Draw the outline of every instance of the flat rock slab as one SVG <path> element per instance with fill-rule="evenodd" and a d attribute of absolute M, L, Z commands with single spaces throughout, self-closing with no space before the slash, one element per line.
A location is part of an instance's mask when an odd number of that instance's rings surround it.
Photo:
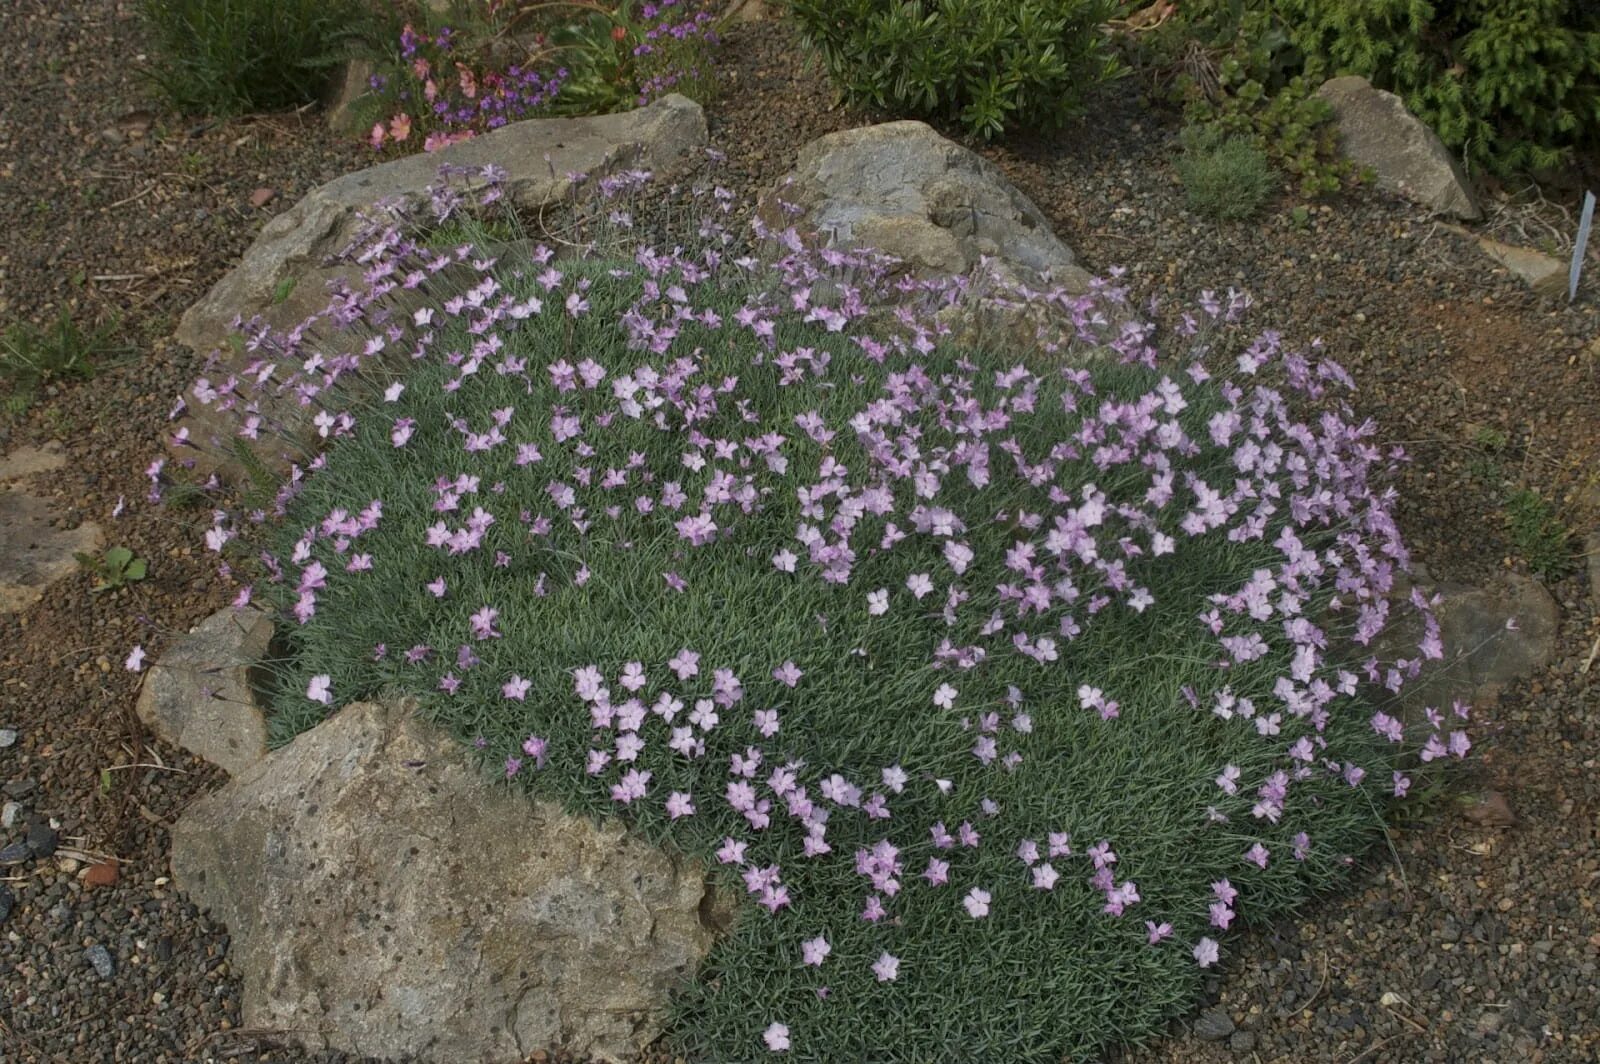
<path fill-rule="evenodd" d="M 1550 663 L 1557 649 L 1560 609 L 1550 593 L 1535 579 L 1507 573 L 1487 586 L 1441 585 L 1434 589 L 1442 598 L 1435 607 L 1444 651 L 1443 660 L 1426 662 L 1420 676 L 1402 689 L 1398 700 L 1407 720 L 1419 721 L 1426 706 L 1446 710 L 1457 700 L 1473 705 L 1492 704 L 1509 684 L 1536 674 Z M 1407 617 L 1394 631 L 1383 634 L 1381 656 L 1415 657 L 1421 630 L 1414 617 Z"/>
<path fill-rule="evenodd" d="M 20 612 L 37 602 L 51 584 L 77 571 L 79 566 L 74 554 L 97 552 L 102 542 L 101 530 L 95 523 L 86 522 L 73 529 L 60 529 L 53 520 L 51 506 L 47 501 L 19 491 L 0 488 L 0 613 Z"/>
<path fill-rule="evenodd" d="M 597 175 L 637 167 L 667 178 L 695 164 L 707 142 L 707 127 L 701 107 L 682 96 L 670 95 L 644 108 L 624 113 L 581 118 L 524 120 L 435 152 L 409 156 L 352 173 L 315 188 L 292 207 L 270 220 L 236 267 L 215 284 L 208 294 L 184 314 L 175 337 L 201 355 L 225 345 L 233 318 L 261 315 L 277 328 L 291 327 L 327 305 L 326 282 L 333 273 L 322 268 L 327 257 L 343 248 L 354 233 L 361 212 L 391 198 L 411 205 L 423 202 L 443 165 L 479 168 L 492 164 L 506 170 L 505 192 L 517 203 L 534 208 L 559 200 L 571 190 L 571 174 Z"/>
<path fill-rule="evenodd" d="M 1486 254 L 1513 274 L 1537 294 L 1549 298 L 1564 298 L 1568 292 L 1569 263 L 1536 250 L 1504 243 L 1484 237 L 1479 239 L 1479 245 Z"/>
<path fill-rule="evenodd" d="M 661 1032 L 669 993 L 688 980 L 712 944 L 715 906 L 702 869 L 625 835 L 618 822 L 593 823 L 485 781 L 461 744 L 417 719 L 411 703 L 352 705 L 234 777 L 227 786 L 191 805 L 172 831 L 172 872 L 181 889 L 228 926 L 235 944 L 229 959 L 242 978 L 244 1025 L 281 1032 L 311 1048 L 440 1063 L 524 1061 L 534 1050 L 563 1050 L 580 1058 L 631 1059 Z"/>
<path fill-rule="evenodd" d="M 267 653 L 274 628 L 270 617 L 260 610 L 227 608 L 206 619 L 194 631 L 176 638 L 146 674 L 137 705 L 139 719 L 159 738 L 185 749 L 236 776 L 266 755 L 266 719 L 254 693 L 250 671 Z"/>
<path fill-rule="evenodd" d="M 33 476 L 64 468 L 66 461 L 63 445 L 56 441 L 50 441 L 39 447 L 30 445 L 21 447 L 0 457 L 0 484 L 8 484 Z"/>
<path fill-rule="evenodd" d="M 1435 133 L 1409 111 L 1398 95 L 1375 88 L 1361 76 L 1343 76 L 1324 82 L 1315 95 L 1331 104 L 1339 130 L 1342 152 L 1350 161 L 1373 170 L 1378 187 L 1421 205 L 1433 212 L 1476 221 L 1483 214 L 1457 161 Z"/>

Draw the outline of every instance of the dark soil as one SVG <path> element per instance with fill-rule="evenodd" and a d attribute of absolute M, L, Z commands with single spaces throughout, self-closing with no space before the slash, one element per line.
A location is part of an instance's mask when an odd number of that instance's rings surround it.
<path fill-rule="evenodd" d="M 69 579 L 23 615 L 0 615 L 0 728 L 17 728 L 21 739 L 0 754 L 5 799 L 55 823 L 69 855 L 0 871 L 16 907 L 0 920 L 0 1061 L 343 1061 L 293 1050 L 239 1027 L 239 984 L 228 963 L 228 934 L 186 903 L 165 880 L 170 822 L 221 773 L 144 735 L 132 710 L 138 686 L 120 660 L 134 642 L 153 652 L 227 599 L 196 545 L 208 515 L 138 505 L 167 411 L 198 362 L 168 338 L 178 316 L 233 263 L 264 222 L 315 185 L 370 161 L 367 151 L 329 135 L 316 111 L 208 123 L 163 112 L 142 81 L 137 4 L 100 0 L 9 0 L 0 30 L 0 323 L 50 320 L 63 305 L 84 321 L 118 319 L 117 341 L 133 349 L 87 381 L 48 388 L 21 415 L 0 413 L 0 451 L 54 439 L 66 445 L 68 466 L 29 485 L 54 500 L 64 524 L 93 520 L 151 564 L 148 580 L 113 594 L 90 596 L 88 575 Z M 1475 582 L 1522 565 L 1502 519 L 1503 496 L 1515 485 L 1540 489 L 1576 528 L 1600 528 L 1593 500 L 1600 458 L 1600 309 L 1590 294 L 1571 307 L 1538 300 L 1484 259 L 1471 242 L 1400 204 L 1361 190 L 1318 205 L 1297 225 L 1288 191 L 1252 222 L 1217 224 L 1188 213 L 1171 167 L 1177 124 L 1123 84 L 1065 132 L 979 148 L 1037 203 L 1090 269 L 1125 266 L 1138 293 L 1175 304 L 1205 288 L 1243 287 L 1256 298 L 1255 320 L 1303 343 L 1319 335 L 1361 384 L 1357 402 L 1415 458 L 1402 475 L 1402 521 L 1419 558 L 1440 578 Z M 1600 960 L 1600 772 L 1600 667 L 1583 668 L 1600 632 L 1595 594 L 1577 571 L 1549 587 L 1564 611 L 1561 651 L 1551 670 L 1483 708 L 1461 794 L 1498 790 L 1517 814 L 1514 825 L 1482 825 L 1465 817 L 1457 793 L 1426 800 L 1342 894 L 1285 923 L 1237 938 L 1199 1013 L 1158 1044 L 1117 1054 L 1121 1061 L 1590 1061 L 1600 1058 L 1593 989 Z M 714 143 L 729 155 L 722 179 L 747 196 L 779 179 L 809 139 L 871 119 L 831 107 L 831 92 L 782 23 L 756 23 L 729 34 L 726 94 L 708 109 Z M 81 861 L 110 855 L 120 863 L 114 887 L 87 887 Z M 101 944 L 115 961 L 111 978 L 97 975 L 85 950 Z M 278 193 L 260 210 L 249 203 L 261 187 Z"/>

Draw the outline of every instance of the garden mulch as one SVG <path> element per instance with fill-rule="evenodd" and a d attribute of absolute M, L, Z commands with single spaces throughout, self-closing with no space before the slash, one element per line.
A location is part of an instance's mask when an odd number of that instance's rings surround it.
<path fill-rule="evenodd" d="M 333 1061 L 240 1029 L 239 984 L 229 965 L 227 932 L 194 910 L 167 882 L 168 827 L 192 798 L 222 782 L 219 772 L 144 735 L 133 712 L 138 682 L 120 664 L 134 642 L 156 650 L 228 597 L 196 547 L 207 513 L 151 510 L 138 502 L 168 408 L 198 363 L 168 338 L 177 316 L 232 264 L 264 222 L 314 185 L 369 162 L 369 152 L 330 136 L 316 111 L 211 122 L 164 113 L 143 82 L 137 3 L 103 0 L 10 0 L 0 29 L 0 323 L 50 320 L 64 305 L 85 320 L 116 317 L 121 345 L 93 380 L 50 389 L 22 415 L 0 414 L 0 452 L 53 439 L 64 443 L 69 464 L 30 483 L 70 524 L 92 519 L 150 563 L 150 578 L 121 591 L 91 596 L 88 576 L 70 578 L 25 614 L 0 617 L 0 728 L 18 729 L 18 743 L 0 752 L 2 798 L 56 822 L 63 847 L 84 854 L 0 871 L 16 906 L 0 919 L 0 1059 L 8 1061 Z M 1402 206 L 1361 191 L 1329 201 L 1297 224 L 1287 194 L 1251 222 L 1217 225 L 1187 213 L 1171 167 L 1176 126 L 1126 84 L 1097 99 L 1088 117 L 1062 131 L 979 148 L 1033 198 L 1091 269 L 1125 266 L 1136 293 L 1172 304 L 1205 288 L 1244 287 L 1258 302 L 1254 320 L 1302 342 L 1319 335 L 1359 381 L 1358 405 L 1415 457 L 1400 477 L 1402 526 L 1435 577 L 1476 582 L 1520 565 L 1500 515 L 1507 483 L 1537 486 L 1576 523 L 1600 527 L 1591 501 L 1600 463 L 1600 308 L 1591 294 L 1571 308 L 1540 301 L 1494 270 L 1471 243 Z M 1153 1045 L 1112 1054 L 1121 1062 L 1214 1061 L 1590 1061 L 1600 1057 L 1593 998 L 1600 955 L 1600 682 L 1600 666 L 1583 667 L 1600 633 L 1600 605 L 1579 573 L 1548 585 L 1563 609 L 1560 651 L 1548 672 L 1509 691 L 1480 715 L 1463 793 L 1499 791 L 1515 815 L 1510 825 L 1469 818 L 1455 794 L 1425 801 L 1390 833 L 1390 847 L 1354 870 L 1350 890 L 1232 941 L 1223 973 L 1207 981 L 1202 1010 Z M 721 179 L 746 197 L 781 176 L 810 138 L 864 121 L 840 108 L 783 24 L 759 23 L 732 30 L 725 60 L 729 91 L 709 109 L 713 142 L 729 155 Z M 116 858 L 115 884 L 89 887 L 72 862 Z M 109 978 L 97 973 L 88 950 L 101 945 L 114 961 Z"/>

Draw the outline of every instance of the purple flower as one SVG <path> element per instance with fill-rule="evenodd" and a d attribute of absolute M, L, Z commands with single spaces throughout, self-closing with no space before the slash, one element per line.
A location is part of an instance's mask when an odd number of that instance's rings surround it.
<path fill-rule="evenodd" d="M 332 701 L 331 690 L 331 677 L 325 673 L 311 677 L 306 690 L 306 696 L 309 700 L 326 705 L 330 705 Z"/>
<path fill-rule="evenodd" d="M 533 685 L 530 681 L 514 674 L 505 684 L 501 687 L 504 698 L 510 700 L 523 701 Z"/>
<path fill-rule="evenodd" d="M 804 965 L 820 967 L 831 952 L 831 946 L 824 935 L 820 935 L 802 942 L 802 956 Z"/>
<path fill-rule="evenodd" d="M 987 916 L 990 910 L 991 895 L 988 891 L 975 887 L 964 897 L 962 903 L 971 918 L 978 919 Z"/>

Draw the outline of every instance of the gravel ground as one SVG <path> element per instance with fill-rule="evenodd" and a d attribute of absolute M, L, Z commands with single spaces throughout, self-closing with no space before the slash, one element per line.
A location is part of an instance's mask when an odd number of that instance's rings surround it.
<path fill-rule="evenodd" d="M 152 564 L 149 580 L 99 597 L 77 576 L 23 616 L 0 616 L 0 801 L 13 803 L 0 847 L 34 837 L 28 859 L 0 869 L 0 1061 L 346 1061 L 284 1048 L 239 1027 L 239 987 L 228 961 L 228 937 L 165 883 L 168 826 L 191 798 L 221 782 L 219 772 L 143 736 L 132 709 L 137 687 L 118 662 L 132 642 L 156 648 L 226 599 L 192 549 L 203 514 L 110 512 L 122 492 L 137 493 L 167 408 L 195 362 L 167 339 L 177 316 L 234 261 L 263 222 L 316 184 L 364 163 L 365 151 L 330 138 L 313 112 L 205 124 L 160 112 L 138 79 L 136 4 L 97 0 L 10 0 L 0 20 L 0 320 L 48 320 L 63 304 L 86 318 L 119 316 L 118 340 L 135 349 L 89 381 L 41 397 L 23 417 L 0 414 L 0 449 L 59 438 L 71 460 L 29 487 L 56 500 L 64 522 L 92 519 Z M 1417 460 L 1403 474 L 1404 522 L 1419 556 L 1441 578 L 1477 581 L 1518 564 L 1498 511 L 1507 484 L 1526 483 L 1563 502 L 1572 521 L 1600 524 L 1578 501 L 1593 488 L 1600 437 L 1600 311 L 1591 295 L 1570 309 L 1542 303 L 1493 270 L 1469 242 L 1373 194 L 1337 198 L 1295 226 L 1287 196 L 1253 222 L 1217 225 L 1188 214 L 1170 166 L 1176 127 L 1125 86 L 1098 101 L 1090 118 L 1058 135 L 981 149 L 1036 201 L 1090 268 L 1125 265 L 1139 293 L 1178 301 L 1204 287 L 1243 286 L 1258 299 L 1257 320 L 1303 340 L 1319 334 L 1359 379 L 1361 402 L 1389 440 L 1404 441 Z M 1593 991 L 1600 954 L 1600 802 L 1597 675 L 1581 669 L 1600 631 L 1594 592 L 1576 575 L 1550 587 L 1563 609 L 1561 653 L 1547 674 L 1506 693 L 1479 721 L 1479 756 L 1460 782 L 1463 795 L 1498 790 L 1515 813 L 1514 824 L 1483 824 L 1464 815 L 1458 794 L 1427 802 L 1354 877 L 1351 889 L 1295 920 L 1239 937 L 1198 1013 L 1157 1044 L 1116 1054 L 1122 1063 L 1184 1061 L 1592 1061 L 1600 1057 Z M 728 92 L 710 111 L 714 142 L 729 154 L 723 180 L 746 194 L 781 176 L 808 139 L 865 120 L 829 106 L 830 92 L 782 25 L 756 24 L 731 33 Z M 116 859 L 115 884 L 90 886 L 87 863 Z M 1504 432 L 1508 445 L 1488 454 L 1478 429 Z M 261 187 L 278 193 L 262 210 L 249 204 Z"/>

